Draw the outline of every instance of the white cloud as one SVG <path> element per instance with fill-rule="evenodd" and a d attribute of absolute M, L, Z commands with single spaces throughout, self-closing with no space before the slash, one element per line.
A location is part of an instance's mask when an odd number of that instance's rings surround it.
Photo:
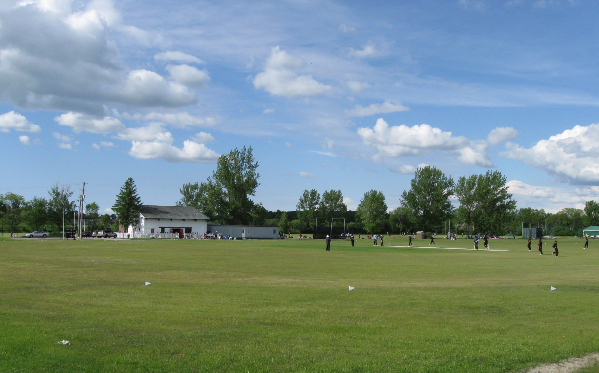
<path fill-rule="evenodd" d="M 493 146 L 498 145 L 517 138 L 518 131 L 512 127 L 497 127 L 490 132 L 487 138 L 488 143 Z"/>
<path fill-rule="evenodd" d="M 114 143 L 105 141 L 101 141 L 100 144 L 93 143 L 92 146 L 96 151 L 100 151 L 102 147 L 103 148 L 110 148 L 115 147 Z"/>
<path fill-rule="evenodd" d="M 374 115 L 379 114 L 383 114 L 397 112 L 408 111 L 410 109 L 396 102 L 386 101 L 382 104 L 372 104 L 367 107 L 363 107 L 357 104 L 355 109 L 345 111 L 345 114 L 351 117 L 361 117 Z"/>
<path fill-rule="evenodd" d="M 381 52 L 376 49 L 373 45 L 369 44 L 368 44 L 361 50 L 355 50 L 352 48 L 350 48 L 349 56 L 354 56 L 359 58 L 372 57 L 382 54 L 381 53 Z"/>
<path fill-rule="evenodd" d="M 182 52 L 172 51 L 168 51 L 166 52 L 159 53 L 154 56 L 155 61 L 173 61 L 183 63 L 187 63 L 204 64 L 205 62 L 200 59 L 196 57 Z"/>
<path fill-rule="evenodd" d="M 63 135 L 55 132 L 54 134 L 53 132 L 53 137 L 54 137 L 60 141 L 65 142 L 70 142 L 72 141 L 71 137 L 67 135 Z"/>
<path fill-rule="evenodd" d="M 153 112 L 145 115 L 142 119 L 164 122 L 180 128 L 185 128 L 189 126 L 214 126 L 220 123 L 220 117 L 215 118 L 211 117 L 203 118 L 192 115 L 184 111 L 185 112 L 169 113 L 165 113 Z M 141 119 L 141 116 L 135 118 L 137 119 Z"/>
<path fill-rule="evenodd" d="M 569 182 L 573 184 L 595 183 L 599 181 L 599 124 L 594 124 L 587 126 L 576 126 L 546 140 L 542 140 L 530 148 L 523 148 L 516 144 L 510 143 L 506 144 L 507 150 L 499 154 L 502 156 L 518 160 L 524 163 L 540 169 L 557 176 L 560 180 Z"/>
<path fill-rule="evenodd" d="M 169 65 L 165 68 L 170 74 L 171 78 L 179 83 L 189 87 L 205 87 L 210 80 L 210 78 L 207 72 L 199 70 L 195 67 L 183 64 L 184 65 Z"/>
<path fill-rule="evenodd" d="M 96 118 L 92 116 L 79 113 L 69 112 L 54 118 L 54 120 L 63 126 L 71 126 L 74 132 L 79 133 L 84 131 L 92 133 L 104 134 L 114 132 L 124 131 L 125 127 L 118 119 L 111 117 Z"/>
<path fill-rule="evenodd" d="M 265 109 L 263 112 L 263 114 L 271 114 L 275 112 L 275 109 Z"/>
<path fill-rule="evenodd" d="M 462 163 L 476 165 L 483 167 L 491 167 L 492 163 L 486 153 L 487 145 L 485 141 L 471 141 L 463 136 L 454 137 L 451 132 L 445 132 L 438 128 L 434 128 L 427 124 L 417 125 L 410 127 L 403 125 L 390 127 L 381 117 L 373 128 L 359 128 L 357 132 L 365 143 L 375 147 L 381 156 L 387 157 L 418 156 L 434 150 L 443 150 L 448 151 L 459 159 Z"/>
<path fill-rule="evenodd" d="M 254 78 L 253 82 L 255 89 L 263 89 L 272 95 L 290 98 L 316 96 L 324 93 L 332 89 L 331 86 L 320 83 L 313 79 L 311 75 L 298 75 L 295 70 L 302 68 L 303 64 L 301 60 L 290 55 L 278 47 L 272 48 L 272 52 L 265 65 L 265 69 Z"/>
<path fill-rule="evenodd" d="M 356 94 L 360 94 L 362 93 L 364 89 L 371 87 L 368 83 L 356 81 L 348 81 L 347 80 L 346 85 L 352 92 Z"/>
<path fill-rule="evenodd" d="M 37 125 L 29 123 L 25 117 L 11 110 L 10 112 L 0 115 L 0 132 L 8 133 L 11 129 L 13 130 L 34 133 L 41 131 L 41 127 Z"/>
<path fill-rule="evenodd" d="M 31 145 L 31 142 L 29 137 L 28 136 L 22 135 L 23 136 L 19 136 L 19 141 L 23 144 L 29 146 Z"/>
<path fill-rule="evenodd" d="M 194 135 L 192 139 L 193 141 L 198 143 L 205 144 L 205 143 L 215 141 L 215 139 L 211 134 L 204 132 L 200 132 L 195 135 Z"/>
<path fill-rule="evenodd" d="M 135 70 L 130 72 L 123 86 L 113 91 L 113 96 L 125 103 L 142 106 L 183 106 L 197 102 L 195 94 L 182 84 L 167 81 L 161 76 L 154 72 L 141 69 L 143 70 Z"/>
<path fill-rule="evenodd" d="M 116 135 L 115 138 L 126 141 L 151 141 L 155 139 L 160 136 L 165 134 L 161 124 L 159 123 L 150 123 L 149 125 L 141 127 L 133 128 L 126 128 Z M 167 132 L 170 135 L 171 134 Z"/>
<path fill-rule="evenodd" d="M 300 172 L 299 175 L 300 177 L 305 178 L 314 178 L 317 177 L 313 174 L 308 172 Z"/>
<path fill-rule="evenodd" d="M 292 146 L 292 144 L 288 142 L 285 142 L 286 147 L 291 148 Z"/>
<path fill-rule="evenodd" d="M 133 141 L 129 154 L 134 157 L 140 159 L 163 159 L 169 162 L 184 162 L 207 163 L 215 163 L 220 155 L 209 149 L 203 144 L 199 144 L 193 141 L 189 140 L 184 141 L 183 148 L 178 148 L 172 145 L 174 140 L 169 132 L 159 135 L 152 141 Z"/>
<path fill-rule="evenodd" d="M 530 185 L 518 180 L 512 180 L 507 182 L 508 192 L 514 195 L 514 199 L 518 201 L 518 208 L 529 207 L 539 209 L 543 209 L 548 212 L 555 213 L 564 208 L 576 206 L 575 208 L 583 209 L 586 202 L 590 200 L 599 200 L 599 187 L 596 186 L 570 189 L 566 188 Z"/>
<path fill-rule="evenodd" d="M 58 144 L 59 148 L 67 150 L 73 150 L 73 148 L 71 144 L 69 143 L 60 143 Z"/>

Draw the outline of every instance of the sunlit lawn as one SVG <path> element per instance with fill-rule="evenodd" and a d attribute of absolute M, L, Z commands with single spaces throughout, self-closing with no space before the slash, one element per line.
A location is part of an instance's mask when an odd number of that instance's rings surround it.
<path fill-rule="evenodd" d="M 436 247 L 428 247 L 429 240 L 415 240 L 416 247 L 408 248 L 405 237 L 385 237 L 385 247 L 373 247 L 371 240 L 357 240 L 353 250 L 348 241 L 333 241 L 331 252 L 325 252 L 323 240 L 217 241 L 174 240 L 103 240 L 63 241 L 58 239 L 0 240 L 0 372 L 381 372 L 516 372 L 530 366 L 599 351 L 599 242 L 592 241 L 590 250 L 582 250 L 583 240 L 560 239 L 560 257 L 551 256 L 551 240 L 545 240 L 544 255 L 526 250 L 526 240 L 491 240 L 491 251 L 471 251 L 472 240 L 450 241 L 436 237 Z M 68 346 L 57 343 L 68 339 Z"/>

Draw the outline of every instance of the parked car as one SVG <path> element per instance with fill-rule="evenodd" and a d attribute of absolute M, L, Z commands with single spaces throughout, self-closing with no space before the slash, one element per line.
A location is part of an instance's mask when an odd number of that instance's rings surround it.
<path fill-rule="evenodd" d="M 92 232 L 90 231 L 83 231 L 82 233 L 82 237 L 92 237 Z"/>
<path fill-rule="evenodd" d="M 34 232 L 26 234 L 25 237 L 29 238 L 40 237 L 45 238 L 49 236 L 49 233 L 44 231 L 34 231 Z"/>
<path fill-rule="evenodd" d="M 106 229 L 107 230 L 101 230 L 97 231 L 97 233 L 96 237 L 111 238 L 117 238 L 117 234 L 114 232 L 110 230 Z"/>

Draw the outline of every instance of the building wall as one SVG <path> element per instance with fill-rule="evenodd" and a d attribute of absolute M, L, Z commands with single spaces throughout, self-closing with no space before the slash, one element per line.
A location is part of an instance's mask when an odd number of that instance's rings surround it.
<path fill-rule="evenodd" d="M 161 233 L 161 228 L 167 233 L 169 233 L 171 228 L 175 229 L 190 228 L 192 233 L 203 234 L 207 232 L 207 220 L 181 219 L 146 219 L 142 217 L 137 227 L 130 226 L 128 232 L 132 237 L 136 234 L 151 234 L 153 228 L 155 233 Z"/>

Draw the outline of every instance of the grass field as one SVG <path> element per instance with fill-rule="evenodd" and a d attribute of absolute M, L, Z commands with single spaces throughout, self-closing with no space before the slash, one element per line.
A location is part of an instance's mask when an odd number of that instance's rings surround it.
<path fill-rule="evenodd" d="M 428 246 L 428 240 L 415 241 L 416 247 L 408 248 L 406 238 L 385 238 L 385 247 L 373 247 L 370 240 L 357 240 L 353 249 L 347 241 L 332 241 L 332 251 L 325 253 L 323 241 L 303 240 L 239 241 L 151 240 L 0 240 L 0 372 L 505 372 L 517 372 L 536 365 L 599 351 L 599 244 L 592 240 L 590 250 L 582 250 L 583 240 L 560 239 L 560 257 L 551 256 L 551 240 L 545 240 L 545 255 L 526 250 L 526 240 L 491 240 L 491 251 L 471 251 L 472 240 L 449 241 L 438 237 L 435 248 Z"/>

